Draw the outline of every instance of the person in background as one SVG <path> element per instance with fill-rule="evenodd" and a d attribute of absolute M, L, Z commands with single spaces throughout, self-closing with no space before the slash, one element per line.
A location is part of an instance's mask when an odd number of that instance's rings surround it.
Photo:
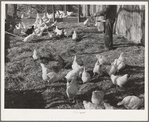
<path fill-rule="evenodd" d="M 113 46 L 113 25 L 115 21 L 115 19 L 117 16 L 117 6 L 115 5 L 104 5 L 102 11 L 100 11 L 94 14 L 95 17 L 100 16 L 105 16 L 105 24 L 104 35 L 105 49 L 107 50 L 111 50 Z"/>

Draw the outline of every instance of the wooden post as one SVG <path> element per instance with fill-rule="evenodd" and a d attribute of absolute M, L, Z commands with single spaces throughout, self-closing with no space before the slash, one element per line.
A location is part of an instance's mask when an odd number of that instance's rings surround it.
<path fill-rule="evenodd" d="M 45 5 L 46 9 L 45 7 L 45 12 L 47 15 L 47 5 Z"/>
<path fill-rule="evenodd" d="M 55 22 L 55 10 L 54 5 L 52 5 L 53 17 L 53 22 Z"/>
<path fill-rule="evenodd" d="M 85 13 L 86 17 L 89 16 L 89 5 L 85 5 L 85 11 L 86 15 Z"/>
<path fill-rule="evenodd" d="M 13 10 L 12 9 L 13 15 L 13 19 L 16 19 L 17 17 L 17 4 L 12 4 Z"/>
<path fill-rule="evenodd" d="M 78 24 L 80 21 L 80 5 L 78 5 Z"/>
<path fill-rule="evenodd" d="M 93 5 L 90 5 L 90 11 L 89 9 L 90 15 L 93 15 Z"/>
<path fill-rule="evenodd" d="M 93 12 L 94 13 L 96 13 L 96 5 L 93 5 L 94 8 L 92 9 L 94 9 Z"/>
<path fill-rule="evenodd" d="M 6 6 L 5 11 L 5 30 L 9 29 L 8 28 L 9 22 L 7 10 L 8 10 L 8 4 L 6 4 L 5 8 Z"/>
<path fill-rule="evenodd" d="M 85 17 L 87 17 L 87 5 L 85 5 Z"/>
<path fill-rule="evenodd" d="M 87 15 L 84 13 L 86 13 L 85 10 L 86 12 L 85 5 L 80 6 L 82 7 L 82 11 L 83 17 Z"/>
<path fill-rule="evenodd" d="M 65 16 L 67 13 L 67 9 L 65 4 L 64 6 L 64 10 Z"/>
<path fill-rule="evenodd" d="M 5 18 L 7 22 L 8 19 L 8 13 L 7 12 L 8 8 L 8 4 L 6 4 L 5 8 L 6 6 L 5 11 Z"/>

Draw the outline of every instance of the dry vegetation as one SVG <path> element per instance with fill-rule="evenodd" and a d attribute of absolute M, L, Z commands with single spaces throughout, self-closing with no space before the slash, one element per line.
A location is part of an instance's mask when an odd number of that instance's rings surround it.
<path fill-rule="evenodd" d="M 101 88 L 106 90 L 106 94 L 104 100 L 105 101 L 114 106 L 119 107 L 115 105 L 127 95 L 134 95 L 139 96 L 144 94 L 144 76 L 145 72 L 144 68 L 145 48 L 142 46 L 134 44 L 124 38 L 114 34 L 114 49 L 109 51 L 104 51 L 104 42 L 102 33 L 99 34 L 95 28 L 96 27 L 86 27 L 81 23 L 78 24 L 58 23 L 59 27 L 64 28 L 76 28 L 78 33 L 85 36 L 81 41 L 77 42 L 72 41 L 72 39 L 66 37 L 54 39 L 49 39 L 45 32 L 42 39 L 33 41 L 26 43 L 14 37 L 7 35 L 5 41 L 6 45 L 5 70 L 5 108 L 30 108 L 69 109 L 84 109 L 82 101 L 84 100 L 91 101 L 91 92 L 96 89 L 100 89 Z M 130 75 L 129 82 L 123 89 L 119 88 L 116 90 L 115 86 L 113 86 L 109 76 L 104 75 L 93 81 L 89 83 L 83 84 L 80 82 L 79 86 L 80 88 L 76 96 L 76 103 L 71 103 L 68 99 L 66 95 L 66 82 L 63 80 L 58 82 L 52 83 L 48 83 L 43 81 L 41 75 L 41 69 L 40 60 L 34 61 L 32 57 L 33 49 L 37 49 L 40 55 L 49 58 L 41 60 L 45 63 L 49 70 L 53 70 L 59 74 L 64 75 L 70 70 L 63 69 L 63 68 L 58 68 L 56 58 L 59 53 L 64 59 L 72 61 L 75 54 L 76 54 L 79 62 L 84 64 L 88 71 L 92 74 L 92 70 L 96 61 L 95 54 L 102 54 L 107 57 L 109 63 L 113 62 L 116 57 L 117 59 L 121 52 L 125 52 L 126 61 L 127 65 L 125 69 L 117 74 L 123 75 L 127 73 Z"/>

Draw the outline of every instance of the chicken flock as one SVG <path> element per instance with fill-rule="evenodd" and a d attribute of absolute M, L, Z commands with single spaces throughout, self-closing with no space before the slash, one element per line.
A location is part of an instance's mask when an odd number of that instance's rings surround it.
<path fill-rule="evenodd" d="M 123 87 L 128 81 L 129 83 L 129 74 L 127 74 L 120 76 L 116 75 L 117 72 L 121 72 L 126 66 L 126 59 L 123 52 L 122 52 L 118 58 L 113 61 L 110 65 L 107 65 L 107 60 L 105 56 L 98 54 L 96 56 L 96 60 L 97 60 L 92 71 L 93 72 L 93 76 L 91 76 L 89 72 L 87 71 L 85 66 L 82 65 L 82 66 L 78 64 L 77 60 L 77 56 L 75 54 L 73 61 L 71 65 L 71 71 L 68 72 L 64 77 L 66 81 L 66 92 L 68 99 L 76 100 L 75 99 L 75 97 L 79 89 L 78 82 L 78 78 L 80 78 L 81 79 L 83 84 L 87 83 L 92 81 L 92 77 L 93 79 L 96 75 L 102 77 L 102 75 L 106 73 L 111 79 L 111 81 L 114 85 L 118 87 Z M 23 42 L 31 42 L 29 41 L 40 39 L 42 36 L 44 31 L 46 31 L 50 39 L 51 38 L 60 37 L 64 36 L 69 37 L 76 41 L 79 38 L 77 33 L 75 29 L 74 30 L 60 29 L 57 25 L 57 21 L 53 22 L 51 22 L 51 20 L 53 16 L 53 14 L 46 14 L 45 13 L 43 17 L 40 17 L 38 13 L 37 14 L 36 20 L 34 23 L 31 28 L 27 28 L 23 22 L 16 25 L 15 27 L 15 31 L 19 31 L 24 34 L 27 35 L 23 40 Z M 92 92 L 91 101 L 85 101 L 84 99 L 83 104 L 85 109 L 116 109 L 116 108 L 107 103 L 104 102 L 105 91 L 96 90 Z M 144 101 L 144 99 L 136 96 L 126 96 L 122 101 L 117 103 L 117 107 L 122 105 L 127 109 L 139 109 L 142 105 Z M 48 69 L 46 67 L 44 63 L 40 63 L 41 68 L 42 72 L 41 76 L 44 81 L 50 83 L 55 82 L 63 78 L 63 77 L 59 75 L 55 72 L 54 71 L 50 72 L 47 72 Z M 33 54 L 33 56 L 32 56 L 34 60 L 38 60 L 40 58 L 37 52 L 38 51 L 34 49 Z M 60 17 L 68 17 L 61 11 L 57 12 L 56 11 L 56 16 L 61 15 Z M 83 24 L 86 26 L 89 20 L 87 19 Z M 50 27 L 54 28 L 51 33 L 49 30 Z M 67 15 L 71 15 L 73 13 L 71 12 L 67 12 Z M 23 14 L 22 17 L 23 19 Z"/>
<path fill-rule="evenodd" d="M 32 26 L 30 27 L 27 26 L 23 21 L 15 25 L 14 30 L 13 28 L 13 33 L 17 35 L 25 35 L 25 38 L 22 40 L 25 42 L 29 42 L 33 40 L 41 39 L 42 36 L 44 32 L 48 34 L 48 36 L 50 39 L 64 36 L 68 37 L 72 37 L 72 40 L 76 41 L 80 39 L 79 34 L 77 33 L 75 28 L 70 30 L 71 29 L 62 29 L 57 26 L 57 21 L 53 22 L 52 23 L 53 19 L 53 14 L 44 13 L 43 17 L 40 16 L 38 12 L 36 18 L 36 19 Z M 64 15 L 64 11 L 60 11 L 60 10 L 56 12 L 55 16 L 56 18 L 56 15 Z M 85 20 L 84 23 L 85 26 L 88 26 L 90 22 L 89 23 L 89 18 Z M 70 16 L 74 13 L 72 12 L 68 12 L 67 10 L 67 15 L 66 17 Z M 24 15 L 22 14 L 21 18 L 22 20 L 24 19 Z M 52 29 L 52 33 L 51 31 Z"/>

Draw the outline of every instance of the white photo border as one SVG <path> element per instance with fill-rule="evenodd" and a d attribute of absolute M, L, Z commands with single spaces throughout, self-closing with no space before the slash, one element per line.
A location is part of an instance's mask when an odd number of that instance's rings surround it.
<path fill-rule="evenodd" d="M 107 1 L 103 2 L 103 1 L 99 2 L 95 1 L 89 1 L 91 2 L 85 1 L 80 2 L 78 1 L 69 1 L 71 2 L 65 1 L 50 1 L 46 2 L 42 1 L 25 1 L 27 2 L 19 1 L 1 1 L 1 120 L 4 121 L 147 121 L 148 119 L 148 2 L 132 1 L 119 1 L 121 2 L 116 1 L 110 2 L 112 1 Z M 16 4 L 94 4 L 98 5 L 97 4 L 120 5 L 145 5 L 145 109 L 143 110 L 87 110 L 83 109 L 79 110 L 73 109 L 74 110 L 69 110 L 55 109 L 57 110 L 49 109 L 5 109 L 4 106 L 4 78 L 5 74 L 4 59 L 4 50 L 5 46 L 4 39 L 4 32 L 5 32 L 4 28 L 4 24 L 5 20 L 4 21 L 5 15 L 5 4 L 11 4 L 9 3 Z"/>

